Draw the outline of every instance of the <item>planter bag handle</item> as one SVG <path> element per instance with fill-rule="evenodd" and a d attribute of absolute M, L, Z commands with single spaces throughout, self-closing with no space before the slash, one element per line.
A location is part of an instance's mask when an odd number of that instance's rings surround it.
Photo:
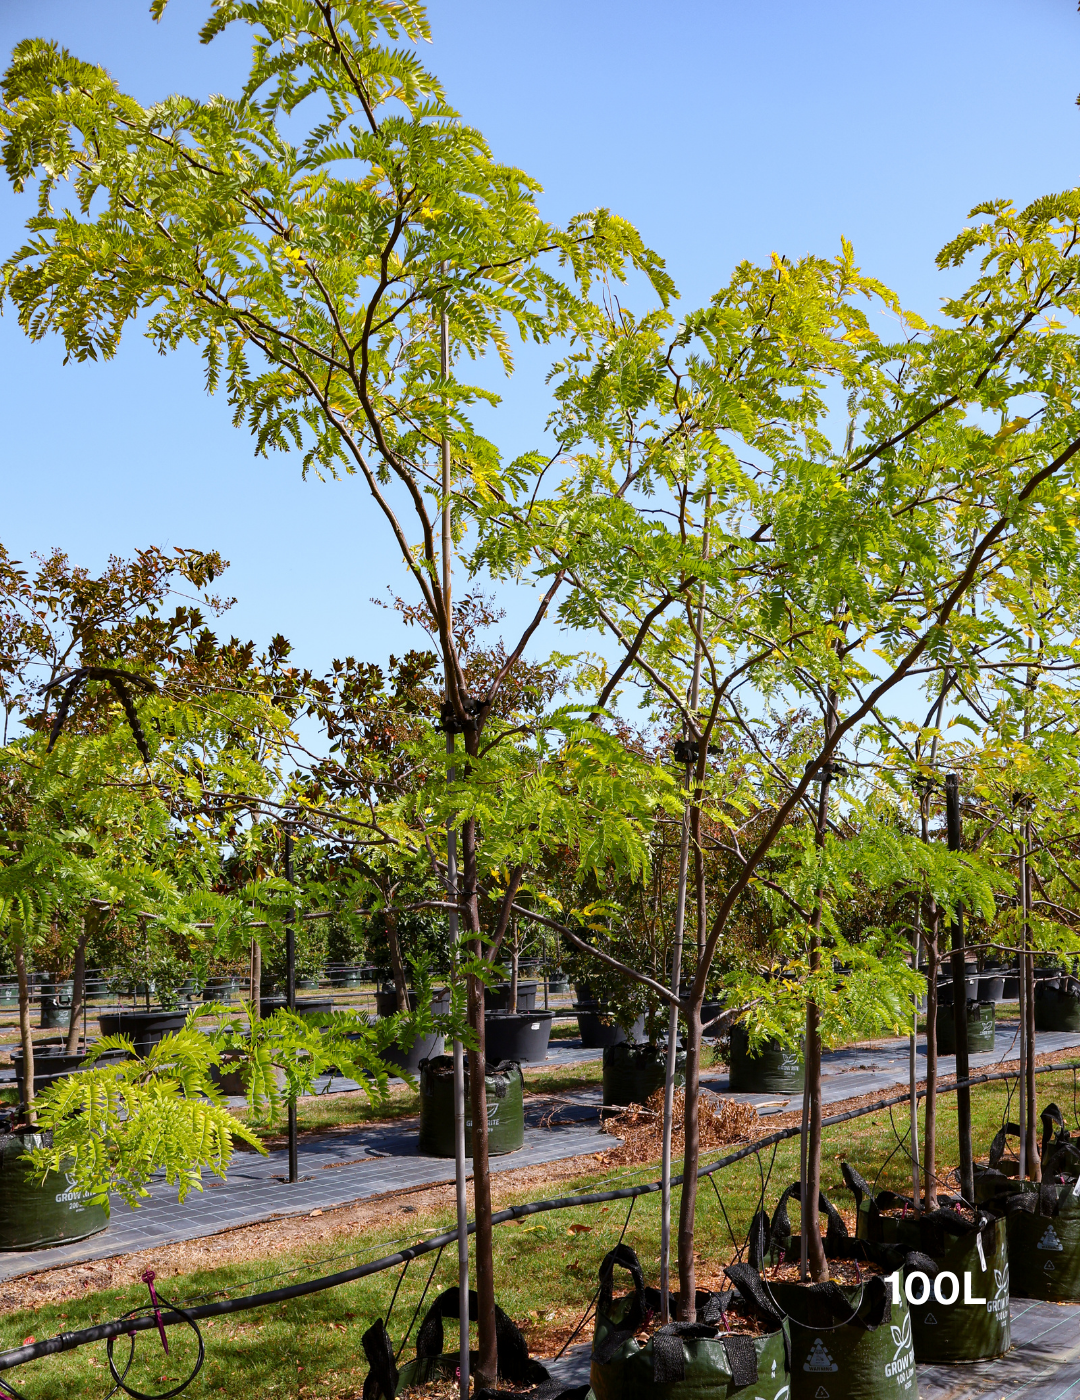
<path fill-rule="evenodd" d="M 1060 1110 L 1056 1104 L 1052 1103 L 1045 1107 L 1040 1116 L 1042 1124 L 1042 1134 L 1041 1155 L 1045 1156 L 1052 1139 L 1058 1137 L 1064 1133 L 1066 1126 Z M 1053 1132 L 1056 1126 L 1057 1132 Z"/>
<path fill-rule="evenodd" d="M 364 1400 L 377 1400 L 380 1395 L 386 1400 L 394 1400 L 399 1382 L 399 1374 L 394 1355 L 394 1349 L 383 1319 L 379 1318 L 362 1336 L 361 1342 L 370 1369 L 364 1380 L 362 1394 Z"/>
<path fill-rule="evenodd" d="M 658 1329 L 651 1338 L 653 1375 L 654 1384 L 668 1385 L 683 1382 L 685 1378 L 685 1353 L 682 1340 L 716 1339 L 719 1329 L 714 1325 L 703 1323 L 675 1322 Z M 753 1380 L 756 1380 L 757 1369 L 755 1360 Z"/>
<path fill-rule="evenodd" d="M 1009 1122 L 1003 1125 L 995 1136 L 990 1146 L 988 1158 L 988 1165 L 992 1170 L 997 1168 L 1004 1154 L 1008 1137 L 1013 1136 L 1019 1138 L 1021 1130 L 1018 1124 Z M 1044 1129 L 1045 1127 L 1045 1113 L 1044 1116 Z"/>
<path fill-rule="evenodd" d="M 836 1209 L 823 1193 L 819 1191 L 818 1214 L 825 1213 L 828 1222 L 825 1240 L 825 1256 L 833 1259 L 843 1252 L 844 1244 L 849 1238 L 847 1227 Z M 787 1212 L 787 1202 L 794 1195 L 801 1201 L 801 1182 L 795 1181 L 783 1192 L 774 1213 L 770 1229 L 769 1242 L 772 1247 L 779 1247 L 780 1241 L 792 1238 L 792 1232 Z"/>
<path fill-rule="evenodd" d="M 745 1301 L 753 1308 L 761 1322 L 771 1331 L 779 1330 L 783 1323 L 783 1315 L 776 1308 L 763 1287 L 760 1274 L 756 1268 L 749 1263 L 738 1263 L 725 1267 L 724 1274 Z"/>
<path fill-rule="evenodd" d="M 748 1262 L 755 1270 L 760 1271 L 769 1249 L 770 1220 L 766 1211 L 762 1209 L 754 1214 L 747 1237 Z"/>
<path fill-rule="evenodd" d="M 633 1323 L 629 1330 L 636 1333 L 645 1318 L 645 1289 L 643 1271 L 635 1251 L 627 1244 L 619 1243 L 603 1259 L 598 1273 L 599 1287 L 597 1310 L 605 1315 L 610 1315 L 613 1297 L 613 1274 L 615 1265 L 619 1265 L 630 1273 L 634 1288 L 634 1298 L 627 1321 Z"/>
<path fill-rule="evenodd" d="M 498 1374 L 503 1378 L 516 1384 L 528 1382 L 532 1368 L 526 1342 L 520 1330 L 504 1311 L 496 1304 L 495 1311 Z M 433 1358 L 443 1353 L 443 1317 L 459 1318 L 459 1287 L 451 1287 L 437 1298 L 426 1315 L 417 1336 L 417 1358 Z M 478 1320 L 478 1304 L 476 1291 L 469 1290 L 469 1317 L 472 1322 Z"/>

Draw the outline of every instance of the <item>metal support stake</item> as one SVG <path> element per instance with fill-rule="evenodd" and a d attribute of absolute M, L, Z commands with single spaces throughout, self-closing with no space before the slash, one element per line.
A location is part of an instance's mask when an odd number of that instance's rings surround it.
<path fill-rule="evenodd" d="M 954 1028 L 956 1043 L 955 1072 L 958 1081 L 969 1078 L 969 1065 L 964 924 L 963 904 L 958 902 L 953 913 L 951 965 L 952 969 Z M 957 1088 L 957 1122 L 959 1149 L 960 1194 L 970 1203 L 974 1203 L 974 1182 L 970 1087 Z M 961 823 L 958 776 L 954 773 L 946 775 L 945 786 L 948 848 L 956 853 L 961 849 Z"/>
<path fill-rule="evenodd" d="M 295 943 L 295 911 L 291 903 L 286 911 L 286 953 L 287 981 L 286 985 L 287 1005 L 290 1011 L 296 1011 Z M 288 1167 L 290 1184 L 298 1181 L 297 1113 L 295 1099 L 291 1099 L 288 1105 Z M 293 846 L 291 822 L 286 822 L 284 829 L 285 880 L 292 886 L 294 879 L 292 856 Z"/>

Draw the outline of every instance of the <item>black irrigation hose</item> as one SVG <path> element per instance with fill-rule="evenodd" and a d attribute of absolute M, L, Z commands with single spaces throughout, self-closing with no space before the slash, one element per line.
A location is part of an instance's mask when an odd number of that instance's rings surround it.
<path fill-rule="evenodd" d="M 287 1301 L 343 1285 L 405 1263 L 457 1241 L 456 1228 L 381 1259 L 302 1283 L 178 1311 L 162 1309 L 162 1320 L 166 1325 L 224 1315 Z M 141 1318 L 116 1320 L 78 1331 L 63 1333 L 46 1340 L 0 1352 L 0 1372 L 84 1345 L 157 1326 L 153 1314 Z M 661 1192 L 660 1180 L 608 1191 L 565 1196 L 511 1206 L 492 1215 L 491 1224 L 499 1224 L 550 1211 L 631 1199 Z M 764 1137 L 698 1170 L 699 1179 L 802 1133 L 800 1124 Z M 835 1126 L 910 1100 L 910 1089 L 898 1095 L 822 1119 L 822 1128 Z M 1017 1070 L 976 1076 L 936 1089 L 941 1096 L 964 1087 L 1015 1078 Z M 1035 1067 L 1035 1074 L 1080 1068 L 1080 1062 Z M 671 1178 L 672 1187 L 683 1184 L 682 1174 Z M 475 1222 L 468 1222 L 467 1233 L 475 1232 Z M 925 1098 L 924 1090 L 917 1092 L 916 1098 Z"/>

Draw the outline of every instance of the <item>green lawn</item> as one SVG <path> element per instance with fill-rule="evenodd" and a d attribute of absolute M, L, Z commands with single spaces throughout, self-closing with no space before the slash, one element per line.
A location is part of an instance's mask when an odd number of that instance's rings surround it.
<path fill-rule="evenodd" d="M 359 1395 L 366 1366 L 359 1342 L 361 1332 L 386 1309 L 399 1269 L 308 1298 L 206 1325 L 207 1361 L 189 1396 L 284 1397 L 335 1400 Z M 591 1297 L 600 1260 L 618 1238 L 628 1214 L 626 1202 L 559 1211 L 495 1229 L 495 1255 L 501 1305 L 525 1327 L 537 1350 L 548 1352 L 578 1318 Z M 450 1209 L 403 1216 L 354 1236 L 314 1242 L 309 1249 L 238 1265 L 202 1270 L 162 1282 L 166 1296 L 183 1304 L 222 1289 L 239 1292 L 274 1286 L 348 1266 L 349 1259 L 326 1264 L 327 1257 L 359 1248 L 357 1259 L 378 1257 L 452 1223 Z M 903 1109 L 884 1110 L 825 1131 L 823 1179 L 826 1192 L 843 1210 L 851 1207 L 838 1170 L 842 1155 L 878 1185 L 910 1191 L 910 1170 L 901 1150 L 882 1168 L 907 1120 Z M 737 1164 L 714 1177 L 736 1236 L 741 1239 L 762 1196 L 762 1171 L 768 1175 L 764 1195 L 769 1208 L 798 1172 L 798 1139 L 790 1139 L 777 1149 Z M 0 1340 L 5 1347 L 115 1317 L 146 1300 L 141 1285 L 0 1317 Z M 32 1365 L 10 1379 L 29 1400 L 74 1400 L 107 1392 L 104 1346 L 98 1345 Z M 702 1181 L 698 1201 L 698 1250 L 703 1282 L 715 1284 L 735 1251 L 712 1184 Z M 659 1246 L 659 1197 L 653 1194 L 636 1202 L 625 1237 L 639 1253 L 649 1279 L 656 1278 Z M 976 1152 L 984 1156 L 1004 1116 L 1007 1090 L 996 1083 L 973 1091 Z M 399 1345 L 433 1263 L 420 1259 L 408 1271 L 389 1326 Z M 1070 1071 L 1039 1076 L 1039 1104 L 1056 1101 L 1070 1123 L 1076 1122 L 1075 1081 Z M 141 1334 L 137 1352 L 154 1363 L 131 1377 L 135 1389 L 166 1389 L 160 1378 L 175 1373 L 163 1359 L 154 1333 Z M 597 1174 L 558 1184 L 551 1195 L 655 1179 L 658 1169 L 652 1164 L 610 1176 Z M 938 1137 L 942 1162 L 956 1161 L 955 1096 L 942 1098 Z M 431 1288 L 444 1288 L 457 1281 L 454 1249 L 443 1253 Z M 292 1269 L 300 1271 L 286 1279 L 264 1280 Z M 178 1334 L 173 1350 L 177 1359 L 184 1346 Z M 535 1188 L 519 1200 L 547 1194 Z M 413 1354 L 415 1333 L 403 1357 Z"/>

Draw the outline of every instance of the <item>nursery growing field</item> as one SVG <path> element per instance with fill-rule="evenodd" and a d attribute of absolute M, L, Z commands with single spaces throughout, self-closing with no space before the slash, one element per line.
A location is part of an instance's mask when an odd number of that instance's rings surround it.
<path fill-rule="evenodd" d="M 114 1262 L 109 1274 L 117 1286 L 100 1288 L 101 1266 L 86 1266 L 8 1283 L 1 1292 L 0 1343 L 6 1347 L 105 1321 L 145 1304 L 147 1294 L 137 1277 L 152 1262 L 164 1296 L 183 1305 L 226 1292 L 232 1295 L 285 1285 L 382 1256 L 453 1225 L 452 1187 L 384 1201 L 361 1217 L 348 1209 L 279 1224 L 260 1248 L 258 1228 Z M 359 1397 L 366 1368 L 359 1336 L 388 1306 L 400 1268 L 322 1294 L 205 1323 L 206 1364 L 188 1395 L 298 1396 L 330 1400 Z M 638 1199 L 627 1222 L 629 1202 L 562 1210 L 495 1228 L 495 1260 L 500 1303 L 523 1328 L 535 1356 L 551 1357 L 570 1336 L 592 1298 L 599 1262 L 624 1231 L 653 1281 L 659 1264 L 659 1197 L 652 1195 Z M 720 1200 L 737 1241 L 744 1237 L 763 1190 L 769 1208 L 798 1173 L 798 1138 L 721 1170 L 698 1194 L 699 1284 L 716 1287 L 735 1252 Z M 846 1158 L 872 1182 L 910 1192 L 910 1167 L 896 1137 L 905 1131 L 904 1105 L 825 1130 L 823 1185 L 851 1224 L 851 1201 L 843 1187 L 838 1163 Z M 657 1162 L 620 1171 L 597 1156 L 496 1183 L 496 1208 L 520 1201 L 655 1180 Z M 9 1378 L 24 1396 L 66 1400 L 105 1394 L 111 1388 L 103 1344 L 33 1364 Z M 139 1337 L 140 1373 L 129 1378 L 136 1388 L 161 1389 L 190 1350 L 178 1330 L 168 1364 L 150 1332 Z M 1008 1087 L 998 1082 L 972 1091 L 976 1152 L 984 1156 L 1007 1111 Z M 416 1260 L 402 1282 L 388 1328 L 399 1346 L 431 1274 L 434 1257 Z M 1072 1070 L 1039 1076 L 1039 1104 L 1057 1102 L 1070 1126 L 1078 1124 L 1077 1080 Z M 939 1160 L 947 1165 L 956 1162 L 955 1098 L 946 1094 L 939 1102 Z M 451 1247 L 437 1261 L 427 1299 L 456 1282 L 456 1251 Z M 36 1307 L 25 1304 L 44 1289 L 53 1300 Z M 771 1118 L 761 1128 L 769 1133 L 789 1120 Z M 415 1328 L 401 1358 L 413 1354 Z M 589 1340 L 589 1322 L 575 1340 Z"/>

